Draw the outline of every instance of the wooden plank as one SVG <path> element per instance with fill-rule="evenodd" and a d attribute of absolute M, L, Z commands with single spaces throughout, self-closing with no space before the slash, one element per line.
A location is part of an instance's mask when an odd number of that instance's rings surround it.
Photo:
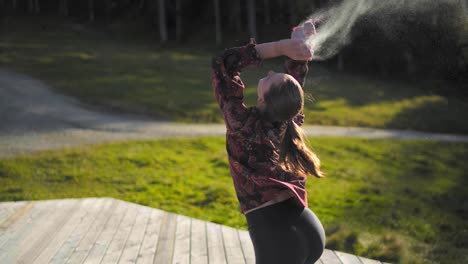
<path fill-rule="evenodd" d="M 55 236 L 64 226 L 70 219 L 70 216 L 78 209 L 80 204 L 77 200 L 70 199 L 66 199 L 57 201 L 57 206 L 53 216 L 48 221 L 38 228 L 38 232 L 32 232 L 29 237 L 25 239 L 24 243 L 20 244 L 19 246 L 24 253 L 19 258 L 18 263 L 32 263 L 42 252 L 48 245 Z"/>
<path fill-rule="evenodd" d="M 22 201 L 19 201 L 15 202 L 1 202 L 0 205 L 0 228 L 5 228 L 9 225 L 6 222 L 14 215 L 20 210 L 28 204 L 30 202 Z"/>
<path fill-rule="evenodd" d="M 109 220 L 106 224 L 101 233 L 95 242 L 84 262 L 86 264 L 96 264 L 100 263 L 106 252 L 114 236 L 117 231 L 119 226 L 123 219 L 126 214 L 130 204 L 126 202 L 118 200 L 115 200 L 117 206 Z"/>
<path fill-rule="evenodd" d="M 313 264 L 327 264 L 325 263 L 320 259 L 319 259 Z"/>
<path fill-rule="evenodd" d="M 59 250 L 63 243 L 80 222 L 81 222 L 86 215 L 88 213 L 86 209 L 90 204 L 91 200 L 89 199 L 80 199 L 76 201 L 79 203 L 79 207 L 76 209 L 74 214 L 70 216 L 70 220 L 65 225 L 58 233 L 48 245 L 35 260 L 34 263 L 48 263 L 58 250 Z"/>
<path fill-rule="evenodd" d="M 161 228 L 162 221 L 165 216 L 166 212 L 156 209 L 152 209 L 152 211 L 144 237 L 142 245 L 140 249 L 136 263 L 141 264 L 153 264 L 158 243 L 159 236 L 159 232 Z"/>
<path fill-rule="evenodd" d="M 99 198 L 105 202 L 105 203 L 95 220 L 79 243 L 74 250 L 68 259 L 66 263 L 69 264 L 73 264 L 82 263 L 89 253 L 95 241 L 102 231 L 105 225 L 114 211 L 117 204 L 115 200 L 107 198 Z"/>
<path fill-rule="evenodd" d="M 145 233 L 147 226 L 151 213 L 151 208 L 144 206 L 140 206 L 140 212 L 137 217 L 134 227 L 127 241 L 121 257 L 119 263 L 135 263 L 138 256 L 139 251 L 142 244 Z"/>
<path fill-rule="evenodd" d="M 61 264 L 65 263 L 81 240 L 85 235 L 97 216 L 98 216 L 106 202 L 104 199 L 88 198 L 90 205 L 86 208 L 87 212 L 86 216 L 70 234 L 56 253 L 49 262 L 49 264 L 59 263 Z"/>
<path fill-rule="evenodd" d="M 357 256 L 348 253 L 337 251 L 335 251 L 336 254 L 343 264 L 362 264 L 358 258 Z"/>
<path fill-rule="evenodd" d="M 207 223 L 207 233 L 208 255 L 209 263 L 227 264 L 227 261 L 224 246 L 223 238 L 221 229 L 221 225 L 216 224 L 212 223 Z"/>
<path fill-rule="evenodd" d="M 191 234 L 191 241 L 190 264 L 208 264 L 208 252 L 207 245 L 206 226 L 206 222 L 196 219 L 192 219 Z"/>
<path fill-rule="evenodd" d="M 172 264 L 190 264 L 190 252 L 191 248 L 190 247 L 191 225 L 191 219 L 185 216 L 177 215 L 177 223 L 175 236 L 174 249 Z"/>
<path fill-rule="evenodd" d="M 228 264 L 244 264 L 245 262 L 237 231 L 233 228 L 225 226 L 222 226 L 221 228 L 223 236 L 224 246 L 226 254 L 226 257 Z"/>
<path fill-rule="evenodd" d="M 0 202 L 0 211 L 11 206 L 11 205 L 15 203 L 20 202 L 20 201 L 3 201 L 4 202 Z M 21 201 L 22 202 L 23 202 L 25 201 Z"/>
<path fill-rule="evenodd" d="M 2 223 L 0 229 L 5 231 L 0 233 L 0 250 L 11 236 L 11 235 L 15 233 L 15 229 L 20 229 L 24 226 L 31 222 L 30 219 L 32 216 L 37 217 L 37 214 L 39 214 L 43 207 L 43 206 L 36 207 L 37 203 L 34 201 L 27 203 L 27 205 L 19 210 L 13 215 L 11 216 Z M 46 214 L 46 211 L 41 212 Z"/>
<path fill-rule="evenodd" d="M 255 264 L 255 254 L 252 242 L 248 231 L 246 231 L 238 230 L 238 233 L 241 244 L 242 250 L 244 255 L 245 263 L 248 264 Z"/>
<path fill-rule="evenodd" d="M 375 260 L 362 257 L 358 256 L 360 257 L 358 257 L 359 259 L 362 263 L 363 264 L 382 264 L 382 262 Z"/>
<path fill-rule="evenodd" d="M 321 261 L 326 264 L 343 264 L 336 254 L 335 253 L 335 252 L 331 250 L 325 249 L 321 257 L 320 258 Z"/>
<path fill-rule="evenodd" d="M 0 202 L 0 213 L 3 210 L 9 210 L 9 208 L 10 208 L 16 204 L 21 203 L 27 203 L 27 201 L 2 201 L 4 202 Z"/>
<path fill-rule="evenodd" d="M 255 253 L 253 245 L 248 231 L 241 230 L 237 230 L 239 237 L 240 243 L 241 241 L 242 252 L 244 252 L 244 255 L 245 263 L 250 264 L 255 264 Z"/>
<path fill-rule="evenodd" d="M 155 255 L 154 263 L 172 263 L 172 259 L 174 246 L 175 235 L 177 219 L 177 215 L 172 213 L 167 213 L 164 218 L 161 224 L 160 235 L 158 241 L 157 249 Z"/>
<path fill-rule="evenodd" d="M 31 210 L 33 213 L 26 218 L 24 216 L 19 219 L 12 224 L 5 234 L 6 238 L 3 244 L 0 248 L 0 263 L 16 263 L 20 253 L 21 248 L 17 246 L 32 232 L 36 230 L 41 225 L 43 220 L 48 218 L 54 211 L 55 205 L 56 205 L 55 201 L 42 201 L 37 203 Z"/>
<path fill-rule="evenodd" d="M 205 264 L 209 263 L 224 264 L 240 263 L 255 264 L 254 252 L 248 232 L 169 213 L 163 211 L 110 198 L 88 198 L 79 200 L 73 199 L 38 201 L 5 202 L 0 204 L 0 219 L 4 219 L 0 226 L 0 263 L 66 263 L 87 263 L 127 263 L 176 263 Z M 316 264 L 382 264 L 382 262 L 342 252 L 326 250 Z"/>
<path fill-rule="evenodd" d="M 107 250 L 101 263 L 118 263 L 126 242 L 133 228 L 138 212 L 139 206 L 135 204 L 129 204 L 129 209 L 126 214 L 120 225 Z"/>

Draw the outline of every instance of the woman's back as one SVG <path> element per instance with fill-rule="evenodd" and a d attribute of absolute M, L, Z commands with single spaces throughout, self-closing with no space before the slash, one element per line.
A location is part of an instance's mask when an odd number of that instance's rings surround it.
<path fill-rule="evenodd" d="M 240 72 L 243 67 L 260 64 L 261 60 L 255 50 L 254 43 L 247 46 L 229 49 L 213 59 L 213 71 L 212 80 L 215 96 L 223 114 L 227 129 L 226 142 L 230 169 L 241 210 L 244 213 L 286 193 L 293 194 L 307 208 L 307 197 L 305 187 L 306 177 L 285 171 L 279 163 L 280 155 L 279 151 L 286 127 L 284 122 L 270 122 L 262 118 L 261 111 L 256 107 L 246 107 L 243 101 L 243 91 L 245 87 L 240 77 Z M 296 76 L 298 80 L 303 81 L 307 72 L 307 62 L 302 62 L 287 60 L 285 69 Z M 297 120 L 302 121 L 303 115 L 299 113 Z"/>
<path fill-rule="evenodd" d="M 246 214 L 249 231 L 254 247 L 257 264 L 305 264 L 314 263 L 322 254 L 325 243 L 325 236 L 323 228 L 319 220 L 307 206 L 307 193 L 305 189 L 306 175 L 311 174 L 321 177 L 319 162 L 314 153 L 305 146 L 299 125 L 303 122 L 302 110 L 304 101 L 302 88 L 307 70 L 307 60 L 311 58 L 310 49 L 299 40 L 283 40 L 278 42 L 266 43 L 257 46 L 252 42 L 246 46 L 228 49 L 213 59 L 212 83 L 215 96 L 222 112 L 226 126 L 226 143 L 230 169 L 242 213 Z M 266 77 L 260 79 L 257 90 L 257 106 L 248 108 L 243 102 L 245 87 L 240 77 L 240 70 L 250 65 L 259 65 L 262 59 L 275 57 L 282 55 L 306 60 L 296 61 L 288 59 L 285 66 L 286 74 L 270 71 Z"/>

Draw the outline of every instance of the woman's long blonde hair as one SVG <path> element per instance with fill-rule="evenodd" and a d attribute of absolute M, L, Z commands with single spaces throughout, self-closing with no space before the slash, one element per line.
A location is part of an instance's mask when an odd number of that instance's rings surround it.
<path fill-rule="evenodd" d="M 286 122 L 287 127 L 284 132 L 279 152 L 279 157 L 280 165 L 288 171 L 302 175 L 313 175 L 319 178 L 326 176 L 320 169 L 320 160 L 312 150 L 307 147 L 302 129 L 292 120 L 296 115 L 302 112 L 304 104 L 304 95 L 302 87 L 291 80 L 287 80 L 286 82 L 280 85 L 272 85 L 268 91 L 264 95 L 265 106 L 263 113 L 264 118 L 272 122 Z"/>

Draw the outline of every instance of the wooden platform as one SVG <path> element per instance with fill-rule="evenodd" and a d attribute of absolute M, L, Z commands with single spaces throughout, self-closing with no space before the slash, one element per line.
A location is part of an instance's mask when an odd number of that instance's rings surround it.
<path fill-rule="evenodd" d="M 71 199 L 36 201 L 4 202 L 0 203 L 0 263 L 134 263 L 181 264 L 185 263 L 196 264 L 254 264 L 254 253 L 248 232 L 175 214 L 144 206 L 110 198 L 86 198 L 82 199 Z M 380 262 L 336 251 L 326 250 L 317 264 L 371 264 Z"/>

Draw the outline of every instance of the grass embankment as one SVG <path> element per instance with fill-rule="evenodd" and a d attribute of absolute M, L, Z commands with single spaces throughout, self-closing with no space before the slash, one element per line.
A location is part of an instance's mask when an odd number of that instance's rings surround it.
<path fill-rule="evenodd" d="M 0 29 L 0 67 L 26 73 L 47 82 L 57 91 L 77 97 L 86 103 L 134 112 L 147 113 L 159 118 L 185 122 L 221 122 L 221 116 L 213 98 L 210 79 L 210 58 L 219 48 L 195 45 L 189 43 L 161 46 L 150 36 L 149 31 L 137 26 L 112 26 L 106 27 L 34 18 L 34 20 L 7 18 Z M 431 93 L 432 90 L 442 90 L 448 83 L 432 81 L 413 83 L 375 79 L 326 71 L 322 66 L 311 63 L 310 74 L 305 89 L 314 95 L 315 102 L 308 101 L 305 106 L 306 123 L 310 124 L 409 129 L 439 132 L 468 133 L 468 123 L 464 114 L 468 111 L 468 103 L 453 97 L 445 97 Z M 280 60 L 266 62 L 261 68 L 246 70 L 242 75 L 247 86 L 246 101 L 249 105 L 255 104 L 257 79 L 271 69 L 282 71 L 282 64 Z"/>
<path fill-rule="evenodd" d="M 468 144 L 457 144 L 416 141 L 341 139 L 320 138 L 311 140 L 312 145 L 322 161 L 323 168 L 329 175 L 323 179 L 310 178 L 307 186 L 310 206 L 326 227 L 328 239 L 327 247 L 392 262 L 413 263 L 466 263 L 468 254 L 468 207 L 468 181 L 467 174 Z M 0 160 L 0 201 L 102 196 L 117 198 L 235 227 L 246 228 L 246 222 L 238 210 L 238 206 L 229 172 L 223 138 L 202 138 L 196 139 L 145 141 L 108 144 L 41 153 Z"/>

